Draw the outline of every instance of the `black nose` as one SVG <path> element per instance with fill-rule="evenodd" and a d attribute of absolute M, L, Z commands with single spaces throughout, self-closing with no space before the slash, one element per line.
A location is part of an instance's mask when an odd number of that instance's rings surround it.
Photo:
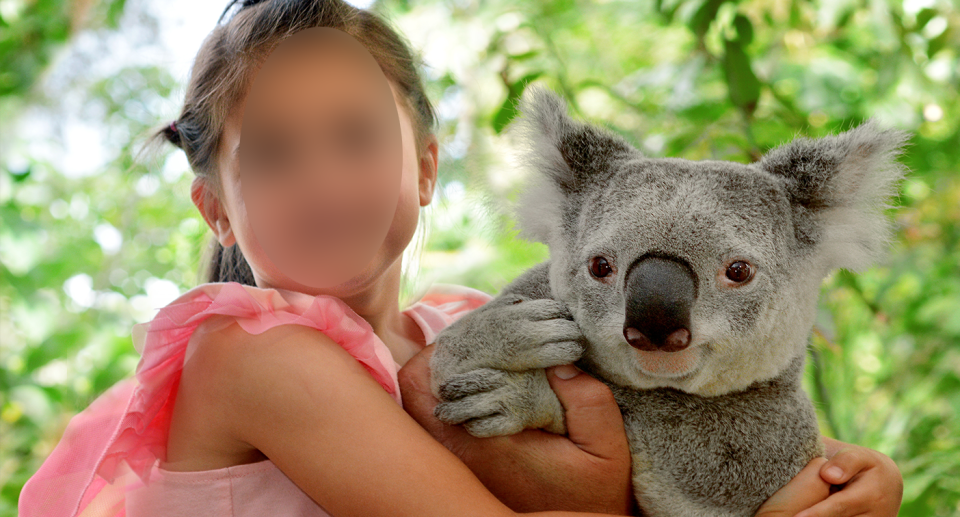
<path fill-rule="evenodd" d="M 696 276 L 686 263 L 669 257 L 648 256 L 639 258 L 628 270 L 625 287 L 626 307 L 624 335 L 630 345 L 645 351 L 663 351 L 670 352 L 684 350 L 690 344 L 690 314 L 697 292 Z"/>

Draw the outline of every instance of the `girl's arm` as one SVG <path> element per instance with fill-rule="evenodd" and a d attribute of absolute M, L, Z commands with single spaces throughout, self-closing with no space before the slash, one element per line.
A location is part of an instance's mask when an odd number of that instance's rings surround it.
<path fill-rule="evenodd" d="M 282 325 L 252 337 L 234 324 L 207 337 L 185 366 L 204 374 L 190 376 L 191 389 L 202 390 L 208 400 L 219 401 L 208 421 L 217 423 L 214 433 L 228 443 L 246 444 L 262 452 L 305 492 L 330 513 L 337 516 L 506 516 L 515 514 L 492 495 L 461 461 L 411 419 L 353 357 L 322 333 L 302 326 Z M 554 512 L 541 515 L 585 515 Z"/>

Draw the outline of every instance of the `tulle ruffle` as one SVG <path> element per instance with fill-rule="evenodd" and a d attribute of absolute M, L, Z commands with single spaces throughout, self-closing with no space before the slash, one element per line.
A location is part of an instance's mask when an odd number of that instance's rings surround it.
<path fill-rule="evenodd" d="M 398 367 L 387 348 L 366 321 L 338 298 L 271 289 L 262 289 L 237 283 L 209 283 L 192 289 L 161 309 L 153 320 L 134 326 L 133 342 L 141 357 L 134 377 L 117 383 L 71 420 L 56 448 L 21 491 L 18 514 L 22 517 L 78 516 L 121 517 L 125 515 L 125 492 L 144 485 L 156 461 L 165 459 L 167 437 L 181 371 L 190 351 L 188 344 L 193 333 L 202 322 L 215 315 L 228 316 L 250 334 L 258 334 L 281 324 L 298 324 L 320 330 L 356 358 L 397 402 L 401 403 L 397 375 Z M 403 312 L 416 321 L 423 331 L 427 343 L 432 343 L 437 333 L 465 313 L 487 302 L 491 297 L 483 292 L 461 286 L 439 285 L 431 288 L 419 302 Z"/>
<path fill-rule="evenodd" d="M 131 471 L 143 481 L 156 461 L 165 459 L 167 437 L 177 388 L 190 337 L 202 322 L 214 315 L 231 316 L 247 333 L 258 334 L 278 325 L 297 324 L 320 330 L 356 358 L 397 402 L 401 403 L 397 377 L 397 367 L 389 351 L 367 322 L 338 298 L 271 289 L 262 289 L 237 283 L 209 283 L 190 290 L 159 311 L 154 320 L 134 326 L 133 341 L 141 356 L 134 378 L 121 381 L 72 420 L 57 447 L 23 489 L 20 500 L 20 517 L 77 515 L 122 474 Z"/>

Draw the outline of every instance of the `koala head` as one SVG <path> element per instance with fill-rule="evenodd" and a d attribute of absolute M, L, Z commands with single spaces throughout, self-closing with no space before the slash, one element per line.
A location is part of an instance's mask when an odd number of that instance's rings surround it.
<path fill-rule="evenodd" d="M 879 129 L 872 121 L 838 136 L 798 140 L 773 150 L 755 164 L 646 157 L 610 131 L 569 118 L 564 101 L 546 89 L 530 88 L 521 103 L 522 117 L 514 125 L 526 147 L 521 157 L 535 174 L 520 196 L 517 213 L 523 235 L 548 244 L 551 253 L 550 282 L 553 295 L 567 304 L 590 343 L 583 360 L 593 371 L 618 384 L 641 389 L 669 387 L 709 397 L 743 389 L 754 382 L 775 377 L 805 349 L 814 318 L 820 282 L 834 268 L 862 269 L 885 248 L 890 226 L 882 212 L 904 169 L 895 159 L 908 136 L 903 132 Z"/>

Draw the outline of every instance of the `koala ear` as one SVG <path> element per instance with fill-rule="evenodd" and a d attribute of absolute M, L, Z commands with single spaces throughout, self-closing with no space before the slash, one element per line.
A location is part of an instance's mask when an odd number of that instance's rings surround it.
<path fill-rule="evenodd" d="M 758 164 L 760 168 L 783 180 L 791 202 L 796 237 L 801 247 L 816 246 L 828 270 L 839 267 L 855 270 L 865 268 L 882 253 L 890 237 L 890 223 L 883 213 L 906 169 L 896 160 L 909 136 L 906 132 L 881 128 L 872 120 L 840 135 L 816 139 L 800 139 L 769 152 Z"/>
<path fill-rule="evenodd" d="M 574 120 L 568 116 L 566 103 L 558 95 L 541 86 L 530 86 L 526 91 L 520 103 L 521 117 L 514 122 L 511 132 L 516 135 L 522 147 L 519 161 L 535 175 L 525 187 L 516 210 L 523 236 L 549 243 L 554 232 L 579 209 L 579 200 L 590 186 L 600 186 L 614 173 L 610 163 L 625 156 L 640 157 L 641 153 L 618 135 L 602 128 Z"/>

